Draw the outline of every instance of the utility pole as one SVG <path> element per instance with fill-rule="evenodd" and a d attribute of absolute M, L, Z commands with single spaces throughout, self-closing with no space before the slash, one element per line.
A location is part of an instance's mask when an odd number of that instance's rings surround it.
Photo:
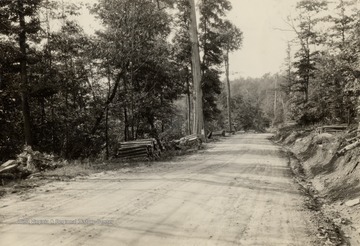
<path fill-rule="evenodd" d="M 197 27 L 196 14 L 195 4 L 195 0 L 189 0 L 191 8 L 190 17 L 190 26 L 189 28 L 191 44 L 192 52 L 192 72 L 194 88 L 194 96 L 195 104 L 193 108 L 194 115 L 193 120 L 193 134 L 201 135 L 203 127 L 203 105 L 202 98 L 203 96 L 201 84 L 201 73 L 200 62 L 199 47 Z"/>

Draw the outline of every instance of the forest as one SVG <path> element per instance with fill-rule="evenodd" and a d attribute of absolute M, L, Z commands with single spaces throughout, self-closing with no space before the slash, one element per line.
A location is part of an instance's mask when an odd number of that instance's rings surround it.
<path fill-rule="evenodd" d="M 1 0 L 0 8 L 0 159 L 5 160 L 16 155 L 27 145 L 42 152 L 52 153 L 66 159 L 94 157 L 107 159 L 112 157 L 122 141 L 152 137 L 159 139 L 173 139 L 192 134 L 193 111 L 194 107 L 191 50 L 192 46 L 189 33 L 190 17 L 189 0 L 99 0 L 95 5 L 83 4 L 79 1 L 33 0 Z M 198 31 L 201 65 L 201 81 L 204 125 L 206 132 L 220 129 L 265 131 L 269 126 L 281 126 L 291 121 L 304 125 L 315 124 L 356 123 L 360 101 L 360 8 L 357 0 L 299 0 L 294 15 L 285 20 L 296 38 L 288 43 L 287 57 L 282 70 L 275 74 L 266 74 L 260 78 L 238 78 L 229 82 L 230 53 L 242 48 L 242 42 L 247 35 L 226 18 L 232 4 L 227 0 L 200 0 L 197 4 L 199 15 Z M 85 7 L 101 24 L 102 28 L 89 35 L 76 20 Z"/>

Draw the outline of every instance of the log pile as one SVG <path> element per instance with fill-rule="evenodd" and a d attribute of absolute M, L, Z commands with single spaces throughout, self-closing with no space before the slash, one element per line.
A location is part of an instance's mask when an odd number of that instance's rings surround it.
<path fill-rule="evenodd" d="M 219 130 L 221 131 L 216 131 L 212 132 L 211 137 L 225 137 L 226 133 L 225 130 Z"/>
<path fill-rule="evenodd" d="M 54 160 L 54 156 L 42 153 L 38 151 L 33 151 L 30 146 L 26 146 L 23 151 L 23 152 L 18 155 L 17 156 L 16 160 L 9 160 L 0 166 L 0 179 L 8 178 L 25 177 L 35 172 L 42 171 L 49 169 L 53 169 L 57 167 L 57 163 Z"/>
<path fill-rule="evenodd" d="M 345 125 L 328 125 L 326 126 L 322 126 L 317 128 L 316 131 L 318 134 L 325 133 L 325 132 L 328 133 L 334 133 L 343 131 L 349 126 Z"/>
<path fill-rule="evenodd" d="M 180 138 L 179 140 L 175 140 L 172 142 L 175 149 L 183 149 L 195 148 L 200 149 L 202 144 L 202 141 L 201 136 L 196 135 L 198 134 L 193 134 Z"/>
<path fill-rule="evenodd" d="M 137 158 L 157 159 L 160 155 L 160 147 L 157 143 L 156 139 L 152 138 L 148 139 L 142 139 L 120 143 L 120 147 L 118 151 L 116 156 L 120 158 L 132 159 Z"/>

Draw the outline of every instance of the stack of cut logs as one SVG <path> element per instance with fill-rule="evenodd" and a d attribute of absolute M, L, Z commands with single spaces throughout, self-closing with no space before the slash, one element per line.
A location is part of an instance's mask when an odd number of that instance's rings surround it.
<path fill-rule="evenodd" d="M 160 155 L 160 147 L 157 143 L 156 139 L 155 138 L 152 138 L 148 139 L 142 139 L 126 142 L 122 142 L 120 143 L 120 147 L 117 154 L 117 157 L 122 158 L 138 158 L 157 159 Z"/>
<path fill-rule="evenodd" d="M 225 130 L 222 130 L 218 131 L 211 132 L 208 134 L 208 138 L 217 137 L 225 137 L 226 133 L 226 132 Z"/>
<path fill-rule="evenodd" d="M 316 131 L 318 134 L 325 133 L 325 132 L 328 133 L 334 133 L 343 131 L 349 126 L 345 125 L 325 125 L 327 126 L 322 126 L 317 128 Z"/>

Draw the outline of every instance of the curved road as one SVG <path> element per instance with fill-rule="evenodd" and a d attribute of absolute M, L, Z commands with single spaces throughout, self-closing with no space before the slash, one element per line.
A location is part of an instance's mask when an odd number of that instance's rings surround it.
<path fill-rule="evenodd" d="M 267 134 L 246 134 L 232 136 L 221 142 L 209 144 L 209 148 L 196 154 L 177 158 L 170 162 L 154 163 L 151 167 L 126 168 L 116 171 L 101 173 L 67 182 L 54 182 L 35 189 L 25 196 L 11 195 L 0 200 L 0 245 L 153 245 L 300 245 L 316 245 L 315 233 L 317 229 L 312 220 L 311 213 L 305 209 L 303 196 L 293 181 L 286 160 L 280 154 L 279 148 L 270 142 Z"/>

